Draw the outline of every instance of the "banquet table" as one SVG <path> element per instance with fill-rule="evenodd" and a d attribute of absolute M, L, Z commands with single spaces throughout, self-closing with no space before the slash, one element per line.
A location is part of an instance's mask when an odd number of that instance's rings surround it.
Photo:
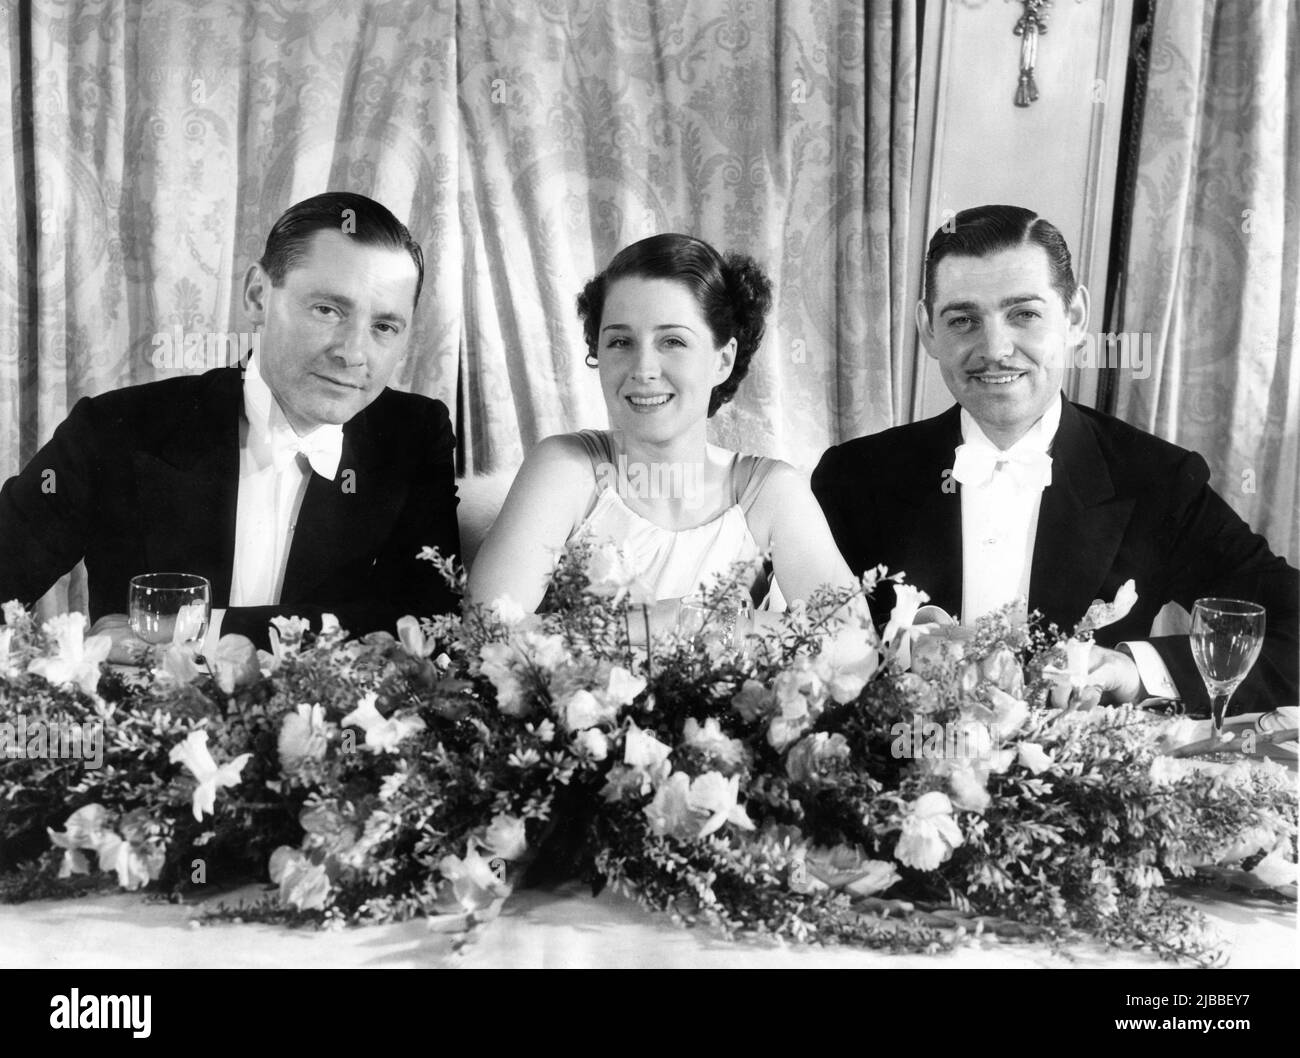
<path fill-rule="evenodd" d="M 1183 965 L 1142 952 L 1113 949 L 1083 941 L 1054 952 L 1047 943 L 975 938 L 953 952 L 934 955 L 885 953 L 852 948 L 797 945 L 756 938 L 731 941 L 711 929 L 683 929 L 612 891 L 596 897 L 574 883 L 547 890 L 523 890 L 513 896 L 500 916 L 466 944 L 456 945 L 454 936 L 430 931 L 423 921 L 330 930 L 252 923 L 198 923 L 203 904 L 172 904 L 134 892 L 0 906 L 0 968 L 413 968 L 426 967 L 611 968 L 638 967 L 675 968 L 1153 968 Z M 1235 968 L 1300 968 L 1300 939 L 1295 906 L 1256 896 L 1202 889 L 1192 899 L 1227 943 L 1228 966 Z M 258 900 L 268 889 L 253 885 L 208 899 L 231 906 Z"/>

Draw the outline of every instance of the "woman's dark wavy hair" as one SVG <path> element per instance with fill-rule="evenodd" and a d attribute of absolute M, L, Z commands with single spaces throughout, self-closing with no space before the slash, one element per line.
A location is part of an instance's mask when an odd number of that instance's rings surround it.
<path fill-rule="evenodd" d="M 686 234 L 666 233 L 645 238 L 621 250 L 603 271 L 589 281 L 577 298 L 577 310 L 583 325 L 589 367 L 598 364 L 598 342 L 606 295 L 612 282 L 625 277 L 665 279 L 683 283 L 691 292 L 711 332 L 715 347 L 720 347 L 734 337 L 738 345 L 730 377 L 712 390 L 708 411 L 709 417 L 733 398 L 761 342 L 772 301 L 771 283 L 756 262 L 746 255 L 730 253 L 723 257 L 710 244 Z"/>
<path fill-rule="evenodd" d="M 424 276 L 424 261 L 421 248 L 408 229 L 383 205 L 363 195 L 338 191 L 323 193 L 296 203 L 282 214 L 271 229 L 260 264 L 276 287 L 282 286 L 286 275 L 306 254 L 310 238 L 319 230 L 344 231 L 362 244 L 403 251 L 409 254 L 417 268 L 417 281 L 414 301 L 418 303 Z"/>

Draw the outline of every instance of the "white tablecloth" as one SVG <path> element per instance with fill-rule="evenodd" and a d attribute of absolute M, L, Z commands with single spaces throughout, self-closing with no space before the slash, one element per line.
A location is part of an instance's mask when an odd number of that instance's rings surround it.
<path fill-rule="evenodd" d="M 982 938 L 949 955 L 890 955 L 843 947 L 821 948 L 754 940 L 733 943 L 708 930 L 683 930 L 610 892 L 595 898 L 576 885 L 549 892 L 525 891 L 515 894 L 500 918 L 457 953 L 449 936 L 429 932 L 422 922 L 329 931 L 244 923 L 194 926 L 200 905 L 174 905 L 127 893 L 76 900 L 0 905 L 0 967 L 111 968 L 441 967 L 814 967 L 945 968 L 1155 967 L 1177 965 L 1146 954 L 1077 943 L 1064 953 L 1053 953 L 1047 945 Z M 1230 967 L 1300 967 L 1300 941 L 1295 908 L 1256 898 L 1228 895 L 1195 900 L 1229 943 Z M 219 898 L 230 904 L 259 898 L 261 891 L 254 886 Z"/>

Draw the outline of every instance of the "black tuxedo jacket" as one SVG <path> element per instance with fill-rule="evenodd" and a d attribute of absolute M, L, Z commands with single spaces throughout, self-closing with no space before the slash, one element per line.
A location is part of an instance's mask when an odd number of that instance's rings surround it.
<path fill-rule="evenodd" d="M 1199 455 L 1154 437 L 1112 417 L 1066 401 L 1052 449 L 1052 482 L 1043 492 L 1032 560 L 1028 606 L 1068 633 L 1095 599 L 1110 600 L 1125 581 L 1134 578 L 1140 598 L 1126 619 L 1097 632 L 1096 640 L 1107 647 L 1124 640 L 1147 640 L 1160 652 L 1191 712 L 1208 713 L 1208 698 L 1185 636 L 1149 637 L 1153 619 L 1166 603 L 1173 600 L 1190 611 L 1197 597 L 1222 596 L 1256 601 L 1266 606 L 1266 640 L 1259 661 L 1231 700 L 1232 713 L 1267 709 L 1297 702 L 1297 571 L 1272 552 L 1210 487 L 1208 466 Z M 812 486 L 845 559 L 857 574 L 882 563 L 928 593 L 932 602 L 959 616 L 963 579 L 960 486 L 948 476 L 961 438 L 959 406 L 938 416 L 829 448 L 813 474 Z M 882 597 L 879 611 L 888 614 L 894 600 Z"/>
<path fill-rule="evenodd" d="M 86 562 L 91 620 L 108 613 L 127 613 L 130 577 L 148 571 L 196 572 L 211 581 L 214 607 L 228 607 L 234 551 L 243 405 L 241 368 L 234 367 L 131 387 L 80 400 L 27 467 L 0 489 L 0 598 L 32 603 L 83 557 Z M 221 631 L 241 633 L 266 647 L 268 620 L 275 615 L 299 615 L 318 623 L 321 613 L 332 612 L 351 634 L 393 629 L 398 616 L 449 611 L 457 601 L 430 564 L 415 557 L 423 545 L 437 545 L 445 556 L 459 552 L 454 473 L 454 439 L 446 407 L 439 401 L 388 389 L 344 426 L 341 462 L 334 482 L 312 473 L 299 512 L 278 606 L 227 609 Z"/>

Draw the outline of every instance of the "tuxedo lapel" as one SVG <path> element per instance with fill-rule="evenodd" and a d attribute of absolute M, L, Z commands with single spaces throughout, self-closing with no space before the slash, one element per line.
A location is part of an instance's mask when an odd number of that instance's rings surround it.
<path fill-rule="evenodd" d="M 912 455 L 902 454 L 898 464 L 899 472 L 895 479 L 895 494 L 907 501 L 906 513 L 890 531 L 899 533 L 901 549 L 906 556 L 903 566 L 908 581 L 926 592 L 932 602 L 955 616 L 960 614 L 963 568 L 960 491 L 950 474 L 956 446 L 960 443 L 960 409 L 955 407 L 926 423 L 926 430 L 915 442 Z"/>
<path fill-rule="evenodd" d="M 326 580 L 354 565 L 364 556 L 380 552 L 384 539 L 406 499 L 406 486 L 396 466 L 399 461 L 380 449 L 367 408 L 345 425 L 339 469 L 333 482 L 312 473 L 300 508 L 285 571 L 280 601 L 293 604 L 313 598 Z M 346 587 L 354 590 L 363 588 L 364 571 L 356 570 L 357 582 Z"/>
<path fill-rule="evenodd" d="M 138 515 L 145 567 L 127 574 L 168 571 L 197 573 L 210 579 L 214 606 L 225 606 L 229 597 L 239 476 L 239 428 L 243 378 L 237 367 L 216 373 L 195 391 L 194 399 L 179 406 L 157 408 L 157 414 L 171 421 L 132 455 L 138 492 Z"/>
<path fill-rule="evenodd" d="M 1103 596 L 1103 583 L 1112 568 L 1134 505 L 1134 499 L 1116 499 L 1108 464 L 1096 438 L 1082 414 L 1068 401 L 1064 401 L 1060 423 L 1052 449 L 1052 484 L 1042 494 L 1031 571 L 1029 607 L 1069 632 L 1095 599 Z"/>

